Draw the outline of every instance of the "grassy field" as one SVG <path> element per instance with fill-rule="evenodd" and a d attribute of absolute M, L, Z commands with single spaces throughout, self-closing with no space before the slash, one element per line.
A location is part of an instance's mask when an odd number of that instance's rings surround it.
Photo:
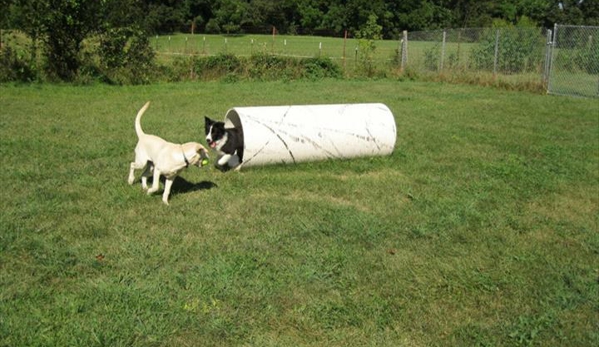
<path fill-rule="evenodd" d="M 267 35 L 241 35 L 237 36 L 176 34 L 168 36 L 155 36 L 150 39 L 150 43 L 157 53 L 158 62 L 168 63 L 183 56 L 198 55 L 214 55 L 228 53 L 240 56 L 248 56 L 259 53 L 298 57 L 327 57 L 338 64 L 349 77 L 360 70 L 361 65 L 358 48 L 358 40 L 351 38 L 347 39 L 332 37 L 278 35 L 274 37 Z M 493 75 L 493 56 L 489 57 L 488 69 L 478 69 L 472 66 L 471 52 L 477 45 L 476 43 L 456 42 L 446 42 L 442 65 L 441 41 L 442 37 L 440 33 L 436 41 L 410 40 L 408 46 L 408 56 L 405 69 L 425 80 L 433 80 L 458 81 L 482 85 L 498 84 L 511 89 L 526 89 L 530 91 L 546 90 L 542 81 L 542 63 L 531 71 L 515 73 L 505 73 L 500 69 L 498 73 Z M 372 59 L 379 74 L 393 75 L 399 72 L 401 64 L 400 41 L 394 40 L 378 40 Z M 544 53 L 542 44 L 538 54 Z M 501 61 L 498 62 L 501 69 Z"/>
<path fill-rule="evenodd" d="M 178 34 L 169 36 L 157 36 L 150 39 L 151 46 L 158 52 L 176 54 L 207 54 L 230 53 L 237 55 L 250 55 L 254 53 L 271 53 L 303 57 L 327 56 L 336 59 L 342 59 L 345 45 L 345 55 L 347 59 L 354 59 L 356 49 L 358 45 L 358 40 L 349 38 L 345 42 L 343 38 L 311 36 L 275 35 L 275 37 L 267 35 L 255 35 L 251 34 L 235 36 L 212 35 L 196 34 L 198 35 Z M 388 40 L 377 41 L 379 50 L 377 58 L 382 60 L 392 58 L 395 49 L 399 49 L 399 42 Z"/>
<path fill-rule="evenodd" d="M 314 82 L 264 82 L 167 84 L 135 87 L 9 86 L 0 86 L 0 151 L 2 192 L 0 222 L 0 346 L 444 346 L 591 346 L 599 344 L 599 104 L 594 100 L 501 91 L 489 88 L 418 82 L 325 80 Z M 144 130 L 175 142 L 203 139 L 203 115 L 222 118 L 230 106 L 334 103 L 383 102 L 394 112 L 399 134 L 392 156 L 250 169 L 240 173 L 191 168 L 175 181 L 169 207 L 162 204 L 160 195 L 146 196 L 137 182 L 129 187 L 126 179 L 136 140 L 133 124 L 135 113 L 148 99 L 153 103 L 143 119 Z"/>
<path fill-rule="evenodd" d="M 167 60 L 176 56 L 196 54 L 203 55 L 212 55 L 224 53 L 229 53 L 241 56 L 248 56 L 252 54 L 261 53 L 300 57 L 328 57 L 341 65 L 345 64 L 346 68 L 353 68 L 358 62 L 358 40 L 353 38 L 345 39 L 334 37 L 280 35 L 273 36 L 265 35 L 241 35 L 237 36 L 176 34 L 168 36 L 157 36 L 150 39 L 151 46 L 156 50 L 160 59 Z M 380 68 L 388 69 L 400 66 L 400 40 L 377 40 L 373 59 Z M 424 68 L 426 52 L 433 51 L 440 57 L 440 42 L 413 41 L 409 45 L 409 65 L 419 69 Z M 468 56 L 472 43 L 463 43 L 459 45 L 452 43 L 448 43 L 446 48 L 448 53 L 458 50 L 462 65 L 467 64 Z"/>

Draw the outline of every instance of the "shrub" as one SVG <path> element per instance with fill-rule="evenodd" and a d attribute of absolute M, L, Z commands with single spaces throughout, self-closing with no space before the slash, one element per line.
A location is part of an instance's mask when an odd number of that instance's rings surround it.
<path fill-rule="evenodd" d="M 199 79 L 203 80 L 224 79 L 228 81 L 236 81 L 242 79 L 262 80 L 293 79 L 307 78 L 311 79 L 330 78 L 338 78 L 342 76 L 341 68 L 329 58 L 307 58 L 301 59 L 290 57 L 283 57 L 267 54 L 260 53 L 247 57 L 240 57 L 230 54 L 220 54 L 215 56 L 183 58 L 174 59 L 172 63 L 163 68 L 168 71 L 168 81 L 190 80 Z"/>
<path fill-rule="evenodd" d="M 374 54 L 376 50 L 376 46 L 375 41 L 382 39 L 382 26 L 377 24 L 378 17 L 373 14 L 368 17 L 367 23 L 356 33 L 356 37 L 359 39 L 358 44 L 360 53 L 358 67 L 359 72 L 366 74 L 366 76 L 371 77 L 375 74 Z"/>
<path fill-rule="evenodd" d="M 339 65 L 334 63 L 331 59 L 327 58 L 305 58 L 300 61 L 300 65 L 302 66 L 302 77 L 311 79 L 332 78 L 338 78 L 342 77 L 342 73 L 341 69 Z"/>
<path fill-rule="evenodd" d="M 501 28 L 494 28 L 485 30 L 481 37 L 480 41 L 471 52 L 471 61 L 474 68 L 489 71 L 493 70 L 495 59 L 495 48 L 497 42 L 497 70 L 505 74 L 528 72 L 532 72 L 536 71 L 542 62 L 543 56 L 541 50 L 544 45 L 540 44 L 544 39 L 539 33 L 539 28 L 505 26 Z"/>
<path fill-rule="evenodd" d="M 440 61 L 441 43 L 435 43 L 434 45 L 424 51 L 424 65 L 427 70 L 433 71 L 437 71 L 439 68 Z"/>
<path fill-rule="evenodd" d="M 567 40 L 560 41 L 560 48 L 554 53 L 556 58 L 554 64 L 561 69 L 572 73 L 581 72 L 591 74 L 595 74 L 599 73 L 599 40 L 589 40 L 582 35 L 579 35 L 574 38 Z"/>
<path fill-rule="evenodd" d="M 18 54 L 16 50 L 9 47 L 4 47 L 0 52 L 0 82 L 7 82 L 11 81 L 28 82 L 35 80 L 36 76 L 35 69 L 31 66 L 30 61 L 23 56 Z"/>
<path fill-rule="evenodd" d="M 142 84 L 149 83 L 153 77 L 152 72 L 154 68 L 154 53 L 150 46 L 149 40 L 143 31 L 127 27 L 123 28 L 110 28 L 98 37 L 98 42 L 96 50 L 92 54 L 97 55 L 97 59 L 87 59 L 87 70 L 94 69 L 93 65 L 96 60 L 98 61 L 95 71 L 103 81 L 115 84 Z"/>
<path fill-rule="evenodd" d="M 251 56 L 248 61 L 247 70 L 248 77 L 254 79 L 262 79 L 293 78 L 297 76 L 297 60 L 289 57 L 282 57 L 266 54 L 259 53 Z"/>
<path fill-rule="evenodd" d="M 239 58 L 232 54 L 222 54 L 194 59 L 194 71 L 198 76 L 209 79 L 222 77 L 232 73 L 238 73 L 241 69 L 241 64 Z"/>

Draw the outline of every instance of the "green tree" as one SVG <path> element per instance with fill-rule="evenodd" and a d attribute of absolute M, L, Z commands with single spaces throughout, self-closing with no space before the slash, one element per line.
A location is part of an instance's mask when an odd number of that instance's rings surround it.
<path fill-rule="evenodd" d="M 317 0 L 299 0 L 298 3 L 299 23 L 302 27 L 308 33 L 313 33 L 315 29 L 321 28 L 323 23 L 324 11 L 328 10 L 328 8 L 325 4 L 325 1 Z"/>
<path fill-rule="evenodd" d="M 580 8 L 584 16 L 584 20 L 583 24 L 586 25 L 599 26 L 599 1 L 595 0 L 585 0 L 579 3 Z"/>
<path fill-rule="evenodd" d="M 7 6 L 8 11 L 4 11 L 6 18 L 6 25 L 10 26 L 14 29 L 19 29 L 25 33 L 31 40 L 29 50 L 30 54 L 30 66 L 36 66 L 38 52 L 41 38 L 44 32 L 44 14 L 48 12 L 50 7 L 48 1 L 22 0 L 8 0 Z"/>
<path fill-rule="evenodd" d="M 377 23 L 378 17 L 371 13 L 366 23 L 356 34 L 356 36 L 359 40 L 358 46 L 359 48 L 359 67 L 366 75 L 370 77 L 374 75 L 375 70 L 373 58 L 376 50 L 376 40 L 382 39 L 382 32 L 383 28 Z"/>
<path fill-rule="evenodd" d="M 583 25 L 588 25 L 599 24 L 599 2 L 595 0 L 548 0 L 549 4 L 545 18 L 545 25 L 548 27 L 552 27 L 555 23 L 560 24 Z"/>
<path fill-rule="evenodd" d="M 247 9 L 248 11 L 245 18 L 245 26 L 250 27 L 266 27 L 275 26 L 279 32 L 288 32 L 296 17 L 295 13 L 297 13 L 297 4 L 295 1 L 287 0 L 251 0 Z"/>
<path fill-rule="evenodd" d="M 97 13 L 100 12 L 102 3 L 95 0 L 72 0 L 68 1 L 56 0 L 32 0 L 46 6 L 48 10 L 37 14 L 41 19 L 41 39 L 44 45 L 44 54 L 46 58 L 46 71 L 50 76 L 54 76 L 62 80 L 71 80 L 75 75 L 81 63 L 79 54 L 83 40 L 96 29 L 99 23 Z"/>
<path fill-rule="evenodd" d="M 157 33 L 171 33 L 187 29 L 185 23 L 187 22 L 186 17 L 188 13 L 187 9 L 188 9 L 186 1 L 174 0 L 147 0 L 147 16 L 152 22 L 151 26 Z"/>
<path fill-rule="evenodd" d="M 141 48 L 149 45 L 145 31 L 145 26 L 140 18 L 144 18 L 145 9 L 142 0 L 11 0 L 9 10 L 10 23 L 14 28 L 22 30 L 31 40 L 31 59 L 35 61 L 39 51 L 43 57 L 44 69 L 48 78 L 68 81 L 72 80 L 77 76 L 85 62 L 83 51 L 85 40 L 92 37 L 100 37 L 100 46 L 96 54 L 100 54 L 99 60 L 109 66 L 114 66 L 118 60 L 115 56 L 108 57 L 101 54 L 111 52 L 126 52 L 130 51 L 129 55 L 133 55 L 140 51 L 149 52 Z M 126 58 L 128 62 L 133 62 L 137 59 Z M 136 49 L 124 49 L 135 45 Z M 138 37 L 132 40 L 133 36 Z"/>
<path fill-rule="evenodd" d="M 460 27 L 489 27 L 492 23 L 493 17 L 491 13 L 495 2 L 492 0 L 450 0 L 444 5 L 448 8 L 452 9 L 453 17 L 453 26 Z"/>
<path fill-rule="evenodd" d="M 92 46 L 92 54 L 96 57 L 97 67 L 93 62 L 85 61 L 86 64 L 98 69 L 99 77 L 104 81 L 117 84 L 138 84 L 148 82 L 154 65 L 154 53 L 150 46 L 147 25 L 143 18 L 147 8 L 138 0 L 104 0 L 102 9 L 98 15 L 103 19 L 97 31 L 93 32 L 93 36 L 99 44 Z"/>
<path fill-rule="evenodd" d="M 248 13 L 248 3 L 242 0 L 221 0 L 214 13 L 215 17 L 212 19 L 217 23 L 219 28 L 227 34 L 240 32 L 241 26 L 247 23 L 246 17 Z"/>

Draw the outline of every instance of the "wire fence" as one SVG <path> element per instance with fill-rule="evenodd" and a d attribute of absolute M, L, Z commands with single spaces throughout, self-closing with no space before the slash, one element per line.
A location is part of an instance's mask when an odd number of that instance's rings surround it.
<path fill-rule="evenodd" d="M 379 40 L 375 42 L 376 51 L 369 58 L 378 69 L 384 71 L 390 69 L 404 71 L 408 70 L 421 74 L 437 74 L 497 80 L 512 84 L 537 85 L 553 94 L 573 95 L 593 97 L 599 96 L 599 27 L 562 26 L 557 24 L 553 30 L 521 27 L 491 28 L 470 28 L 429 31 L 404 32 L 401 40 Z M 342 64 L 345 70 L 359 67 L 363 52 L 360 51 L 359 40 L 347 36 L 343 38 L 287 35 L 276 35 L 274 31 L 272 35 L 243 35 L 239 36 L 195 35 L 157 36 L 151 40 L 157 53 L 162 56 L 209 55 L 228 53 L 242 56 L 260 53 L 297 57 L 327 57 Z"/>
<path fill-rule="evenodd" d="M 591 97 L 599 97 L 599 27 L 555 25 L 553 35 L 553 41 L 551 45 L 550 62 L 548 69 L 548 92 L 552 94 L 569 95 Z"/>
<path fill-rule="evenodd" d="M 280 35 L 274 30 L 269 34 L 260 33 L 228 36 L 196 34 L 183 34 L 151 37 L 150 43 L 161 60 L 169 60 L 177 57 L 214 55 L 228 53 L 240 56 L 248 56 L 260 53 L 294 57 L 327 57 L 340 64 L 348 74 L 359 69 L 365 60 L 383 74 L 387 71 L 399 71 L 480 80 L 487 84 L 489 80 L 513 84 L 546 88 L 548 93 L 589 97 L 599 97 L 599 27 L 556 25 L 551 29 L 511 27 L 501 28 L 469 28 L 427 31 L 404 32 L 399 40 L 375 40 L 375 51 L 362 53 L 360 41 L 346 31 L 344 37 L 305 36 L 299 35 Z M 15 45 L 27 48 L 23 35 L 15 35 L 16 31 L 2 31 L 0 37 L 0 47 Z"/>
<path fill-rule="evenodd" d="M 409 33 L 410 46 L 408 46 L 411 54 L 408 61 L 409 65 L 420 70 L 435 71 L 441 72 L 454 70 L 476 72 L 481 71 L 504 75 L 535 74 L 540 80 L 540 74 L 543 70 L 545 42 L 546 36 L 545 31 L 537 28 L 516 28 L 494 29 L 488 28 L 486 29 L 460 29 L 439 31 L 413 32 Z"/>

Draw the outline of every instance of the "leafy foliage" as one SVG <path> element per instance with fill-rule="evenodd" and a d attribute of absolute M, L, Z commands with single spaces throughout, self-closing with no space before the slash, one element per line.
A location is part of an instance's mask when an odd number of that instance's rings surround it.
<path fill-rule="evenodd" d="M 18 81 L 25 82 L 33 81 L 35 78 L 35 70 L 28 60 L 26 59 L 14 49 L 10 47 L 7 47 L 0 51 L 0 82 Z"/>
<path fill-rule="evenodd" d="M 47 4 L 48 12 L 40 14 L 42 23 L 42 32 L 41 39 L 44 44 L 44 48 L 43 52 L 46 58 L 46 71 L 49 76 L 64 80 L 72 80 L 76 74 L 81 64 L 80 54 L 82 42 L 94 29 L 98 23 L 99 17 L 95 15 L 100 11 L 101 2 L 93 0 L 64 1 L 58 0 L 40 1 Z"/>
<path fill-rule="evenodd" d="M 359 49 L 359 68 L 369 77 L 373 75 L 375 70 L 373 58 L 376 48 L 375 40 L 380 40 L 382 37 L 382 26 L 377 24 L 377 15 L 370 15 L 366 24 L 357 32 L 356 37 L 360 40 L 358 41 Z"/>
<path fill-rule="evenodd" d="M 543 38 L 541 36 L 532 34 L 538 28 L 523 26 L 514 26 L 504 23 L 499 22 L 492 28 L 485 30 L 476 48 L 471 51 L 471 59 L 475 68 L 489 71 L 493 71 L 494 67 L 494 62 L 497 61 L 497 71 L 508 74 L 512 73 L 531 72 L 537 71 L 543 57 L 540 47 L 544 46 L 537 41 Z M 502 31 L 498 31 L 501 26 Z"/>
<path fill-rule="evenodd" d="M 71 6 L 83 9 L 88 6 L 108 6 L 121 9 L 120 16 L 130 19 L 133 15 L 144 23 L 144 30 L 159 34 L 178 32 L 199 32 L 235 34 L 247 32 L 266 33 L 274 26 L 280 33 L 292 33 L 340 35 L 346 30 L 355 33 L 366 24 L 370 15 L 376 15 L 386 38 L 398 38 L 402 30 L 427 30 L 451 27 L 486 27 L 491 25 L 494 19 L 501 19 L 514 24 L 523 16 L 530 18 L 538 26 L 550 27 L 555 23 L 597 25 L 599 21 L 599 4 L 595 1 L 564 0 L 558 1 L 536 0 L 517 1 L 513 0 L 451 0 L 447 1 L 433 0 L 422 1 L 416 0 L 399 1 L 389 0 L 346 0 L 342 1 L 322 0 L 193 0 L 180 1 L 166 0 L 87 0 L 67 1 L 45 0 L 0 0 L 0 4 L 11 11 L 0 11 L 0 26 L 7 27 L 17 25 L 19 29 L 40 30 L 38 19 L 32 21 L 30 8 L 37 8 L 37 13 L 46 14 L 49 9 L 63 11 Z M 99 21 L 105 20 L 107 15 L 97 12 Z M 51 3 L 57 3 L 58 7 L 47 7 Z M 70 14 L 74 20 L 79 16 Z"/>
<path fill-rule="evenodd" d="M 148 83 L 151 77 L 151 73 L 154 67 L 154 53 L 150 46 L 148 38 L 143 31 L 130 28 L 111 28 L 107 32 L 100 36 L 100 43 L 98 49 L 98 56 L 100 60 L 100 68 L 103 76 L 110 82 L 120 84 L 139 84 Z"/>
<path fill-rule="evenodd" d="M 140 14 L 139 1 L 133 0 L 73 0 L 69 1 L 49 0 L 14 0 L 9 2 L 9 14 L 1 21 L 16 26 L 31 38 L 29 53 L 31 59 L 30 66 L 37 66 L 36 57 L 41 53 L 45 77 L 52 80 L 74 81 L 85 75 L 101 76 L 105 80 L 118 83 L 142 83 L 147 80 L 147 71 L 152 66 L 153 56 Z M 98 47 L 86 51 L 86 41 L 99 41 Z"/>
<path fill-rule="evenodd" d="M 559 47 L 555 53 L 555 64 L 561 69 L 571 72 L 584 72 L 590 74 L 595 74 L 599 73 L 599 37 L 587 36 L 584 30 L 579 30 L 585 28 L 574 28 L 570 28 L 568 33 L 558 31 L 558 37 Z"/>
<path fill-rule="evenodd" d="M 169 73 L 169 80 L 176 81 L 191 79 L 209 80 L 220 79 L 231 82 L 239 80 L 286 80 L 309 79 L 337 78 L 342 76 L 341 68 L 328 58 L 302 58 L 284 57 L 260 53 L 246 57 L 242 57 L 231 54 L 220 54 L 213 56 L 202 57 L 182 58 L 175 60 Z"/>

